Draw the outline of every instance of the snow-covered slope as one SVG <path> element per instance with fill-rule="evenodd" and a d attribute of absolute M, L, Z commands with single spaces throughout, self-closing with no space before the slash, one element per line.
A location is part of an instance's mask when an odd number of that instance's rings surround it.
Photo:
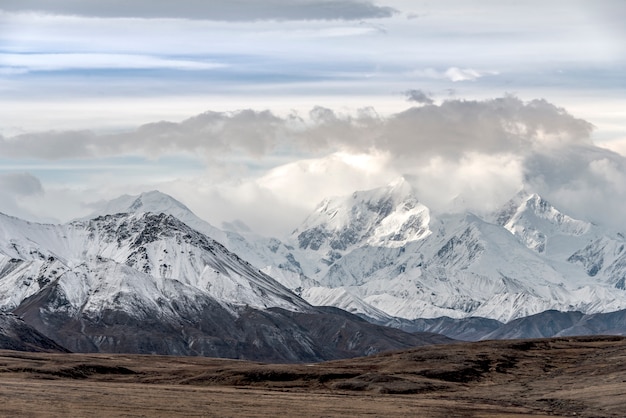
<path fill-rule="evenodd" d="M 153 213 L 158 214 L 162 213 L 171 215 L 192 228 L 202 233 L 219 242 L 226 241 L 226 234 L 218 228 L 203 220 L 196 216 L 187 206 L 170 196 L 158 191 L 143 192 L 139 195 L 124 195 L 110 201 L 100 203 L 90 215 L 81 219 L 87 221 L 98 217 L 123 213 Z"/>
<path fill-rule="evenodd" d="M 291 234 L 294 245 L 300 250 L 299 254 L 306 275 L 316 278 L 323 276 L 331 265 L 353 250 L 364 246 L 394 248 L 399 248 L 409 242 L 427 237 L 431 232 L 429 228 L 430 217 L 429 210 L 413 196 L 410 184 L 401 178 L 389 186 L 366 191 L 355 192 L 349 196 L 324 200 L 306 220 Z"/>
<path fill-rule="evenodd" d="M 626 240 L 622 234 L 565 214 L 538 195 L 523 190 L 496 212 L 482 216 L 470 213 L 434 213 L 419 202 L 409 182 L 402 179 L 384 187 L 323 201 L 287 241 L 262 237 L 236 224 L 226 232 L 210 225 L 173 198 L 158 192 L 123 197 L 103 206 L 96 212 L 101 215 L 61 225 L 34 224 L 0 215 L 0 305 L 10 309 L 32 302 L 44 292 L 54 293 L 60 309 L 88 315 L 110 308 L 120 310 L 127 304 L 133 316 L 140 305 L 170 317 L 180 316 L 181 306 L 211 306 L 236 318 L 242 307 L 265 310 L 273 308 L 305 312 L 313 308 L 288 290 L 293 290 L 314 305 L 331 305 L 382 323 L 394 323 L 394 318 L 483 317 L 505 322 L 552 309 L 590 314 L 626 309 Z M 103 285 L 102 277 L 114 278 Z"/>
<path fill-rule="evenodd" d="M 305 272 L 327 289 L 316 287 L 304 291 L 303 296 L 314 305 L 331 303 L 353 312 L 380 318 L 380 313 L 410 319 L 446 316 L 457 318 L 480 316 L 505 322 L 550 309 L 566 311 L 578 310 L 585 313 L 608 312 L 626 308 L 626 256 L 624 236 L 585 221 L 575 219 L 561 212 L 537 194 L 521 192 L 494 214 L 481 217 L 471 213 L 451 214 L 434 214 L 418 202 L 408 182 L 398 181 L 386 187 L 324 201 L 293 234 L 292 241 Z M 387 230 L 386 225 L 396 225 L 394 234 Z"/>
<path fill-rule="evenodd" d="M 186 225 L 171 215 L 150 213 L 124 214 L 120 213 L 57 226 L 33 224 L 6 217 L 0 223 L 0 235 L 5 237 L 0 248 L 0 306 L 9 309 L 14 308 L 26 298 L 41 290 L 47 283 L 56 282 L 64 290 L 73 308 L 96 312 L 103 309 L 121 293 L 131 294 L 136 298 L 156 304 L 159 298 L 167 300 L 166 290 L 170 281 L 186 288 L 189 294 L 201 292 L 224 304 L 246 305 L 258 308 L 278 307 L 294 310 L 305 309 L 308 305 L 272 279 L 227 250 L 220 244 Z M 106 282 L 106 288 L 100 288 L 102 276 L 112 277 L 117 283 Z"/>
<path fill-rule="evenodd" d="M 381 351 L 446 341 L 445 337 L 428 334 L 417 335 L 368 323 L 360 318 L 343 311 L 315 308 L 268 276 L 214 240 L 166 213 L 138 212 L 134 213 L 119 213 L 57 225 L 34 224 L 0 214 L 0 309 L 14 312 L 39 331 L 73 351 L 86 352 L 122 352 L 217 356 L 270 361 L 319 361 L 370 354 Z"/>
<path fill-rule="evenodd" d="M 550 249 L 550 254 L 558 254 L 562 255 L 563 251 L 568 252 L 580 245 L 580 240 L 574 239 L 587 234 L 593 227 L 592 223 L 574 219 L 560 212 L 548 202 L 536 194 L 529 194 L 522 191 L 493 216 L 498 224 L 502 226 L 516 236 L 527 247 L 539 253 L 543 253 Z M 569 244 L 570 248 L 565 247 L 561 244 Z M 549 247 L 547 240 L 551 241 Z"/>
<path fill-rule="evenodd" d="M 192 228 L 220 243 L 226 248 L 265 273 L 269 275 L 291 290 L 300 293 L 303 286 L 314 286 L 318 284 L 304 275 L 302 269 L 292 253 L 293 248 L 287 246 L 278 239 L 261 236 L 244 227 L 221 230 L 195 215 L 192 211 L 183 204 L 170 196 L 157 191 L 149 191 L 136 196 L 125 195 L 111 201 L 100 204 L 94 212 L 82 220 L 88 220 L 100 216 L 122 213 L 163 213 L 173 216 Z"/>

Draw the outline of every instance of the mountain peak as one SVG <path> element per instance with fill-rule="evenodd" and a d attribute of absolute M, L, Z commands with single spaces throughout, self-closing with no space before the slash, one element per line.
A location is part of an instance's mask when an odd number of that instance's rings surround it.
<path fill-rule="evenodd" d="M 87 220 L 102 216 L 123 213 L 153 213 L 158 214 L 162 213 L 171 215 L 193 228 L 220 242 L 225 242 L 225 236 L 224 232 L 198 217 L 185 205 L 171 196 L 156 190 L 152 190 L 138 195 L 123 195 L 113 200 L 96 205 L 96 209 L 89 215 L 79 220 Z"/>
<path fill-rule="evenodd" d="M 500 208 L 493 213 L 490 220 L 494 223 L 501 226 L 505 226 L 518 211 L 520 207 L 526 203 L 533 195 L 539 197 L 536 193 L 529 193 L 526 189 L 522 188 Z"/>
<path fill-rule="evenodd" d="M 143 212 L 170 213 L 176 216 L 176 213 L 186 212 L 191 213 L 191 210 L 183 204 L 171 196 L 156 190 L 145 192 L 138 195 L 124 195 L 100 205 L 96 209 L 88 218 L 92 218 L 98 216 L 119 213 L 136 213 Z"/>
<path fill-rule="evenodd" d="M 591 223 L 581 220 L 575 219 L 565 214 L 556 208 L 548 201 L 536 193 L 531 193 L 519 208 L 517 213 L 509 222 L 515 222 L 516 218 L 520 218 L 524 213 L 529 214 L 539 220 L 547 223 L 558 229 L 562 233 L 569 235 L 580 235 L 586 233 L 591 226 Z"/>
<path fill-rule="evenodd" d="M 430 219 L 429 210 L 414 197 L 412 186 L 402 177 L 388 185 L 370 190 L 355 192 L 348 196 L 325 199 L 293 234 L 301 249 L 323 250 L 327 252 L 331 260 L 340 257 L 340 253 L 356 245 L 399 247 L 410 241 L 421 239 L 430 233 L 428 226 Z"/>
<path fill-rule="evenodd" d="M 538 253 L 544 252 L 550 238 L 558 235 L 579 236 L 588 232 L 591 227 L 591 223 L 572 218 L 555 208 L 552 204 L 537 193 L 521 190 L 494 215 L 495 223 L 503 227 L 516 236 L 529 248 Z"/>
<path fill-rule="evenodd" d="M 413 188 L 411 184 L 404 176 L 400 176 L 387 185 L 382 188 L 388 188 L 392 192 L 398 192 L 404 194 L 408 194 L 413 192 Z"/>

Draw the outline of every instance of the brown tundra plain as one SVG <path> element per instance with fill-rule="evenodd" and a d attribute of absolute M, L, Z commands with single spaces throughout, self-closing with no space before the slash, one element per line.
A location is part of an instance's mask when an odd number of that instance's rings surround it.
<path fill-rule="evenodd" d="M 173 416 L 318 417 L 351 416 L 497 417 L 544 416 L 626 417 L 626 337 L 573 337 L 550 339 L 478 342 L 421 347 L 405 351 L 385 353 L 369 357 L 313 364 L 267 364 L 225 359 L 114 354 L 61 354 L 0 351 L 0 412 L 2 416 L 21 417 L 169 417 Z"/>

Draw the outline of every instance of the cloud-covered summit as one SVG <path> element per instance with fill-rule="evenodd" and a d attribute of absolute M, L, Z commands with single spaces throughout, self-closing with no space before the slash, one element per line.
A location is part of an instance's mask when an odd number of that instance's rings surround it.
<path fill-rule="evenodd" d="M 294 112 L 283 117 L 268 110 L 209 111 L 179 122 L 154 122 L 123 133 L 104 134 L 87 131 L 57 131 L 24 134 L 0 138 L 0 156 L 13 160 L 16 170 L 39 166 L 37 175 L 55 176 L 69 186 L 78 179 L 72 172 L 81 169 L 81 180 L 97 190 L 97 198 L 112 198 L 119 194 L 155 189 L 172 194 L 214 223 L 239 219 L 266 233 L 289 230 L 323 198 L 383 185 L 401 174 L 410 178 L 421 201 L 435 210 L 448 210 L 452 201 L 464 203 L 463 210 L 488 211 L 502 204 L 522 188 L 537 192 L 574 215 L 622 226 L 621 207 L 626 199 L 626 159 L 621 155 L 594 145 L 590 123 L 543 99 L 525 101 L 511 95 L 484 100 L 447 100 L 437 104 L 424 104 L 384 117 L 370 107 L 350 114 L 324 107 L 315 107 L 306 115 Z M 22 173 L 19 177 L 5 177 L 0 186 L 6 189 L 22 183 L 33 191 L 23 198 L 35 205 L 37 178 Z M 106 170 L 107 164 L 118 169 Z"/>
<path fill-rule="evenodd" d="M 0 6 L 0 10 L 9 11 L 33 11 L 64 15 L 76 15 L 88 17 L 119 18 L 175 18 L 199 20 L 228 21 L 293 20 L 353 20 L 390 17 L 398 11 L 390 7 L 380 6 L 366 0 L 266 0 L 262 1 L 250 0 L 213 0 L 209 2 L 201 0 L 135 0 L 131 1 L 115 0 L 102 1 L 96 0 L 83 0 L 79 1 L 67 0 L 21 0 L 17 2 L 3 2 Z"/>

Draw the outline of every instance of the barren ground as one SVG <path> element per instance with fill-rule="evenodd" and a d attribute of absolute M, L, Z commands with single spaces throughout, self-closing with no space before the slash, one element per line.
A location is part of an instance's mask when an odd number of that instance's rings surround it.
<path fill-rule="evenodd" d="M 370 357 L 315 364 L 283 364 L 275 365 L 209 358 L 94 354 L 53 354 L 0 351 L 0 415 L 37 417 L 124 416 L 128 417 L 159 416 L 247 416 L 251 417 L 346 416 L 502 417 L 537 416 L 622 417 L 626 415 L 626 337 L 581 337 L 536 340 L 496 341 L 424 347 Z"/>

